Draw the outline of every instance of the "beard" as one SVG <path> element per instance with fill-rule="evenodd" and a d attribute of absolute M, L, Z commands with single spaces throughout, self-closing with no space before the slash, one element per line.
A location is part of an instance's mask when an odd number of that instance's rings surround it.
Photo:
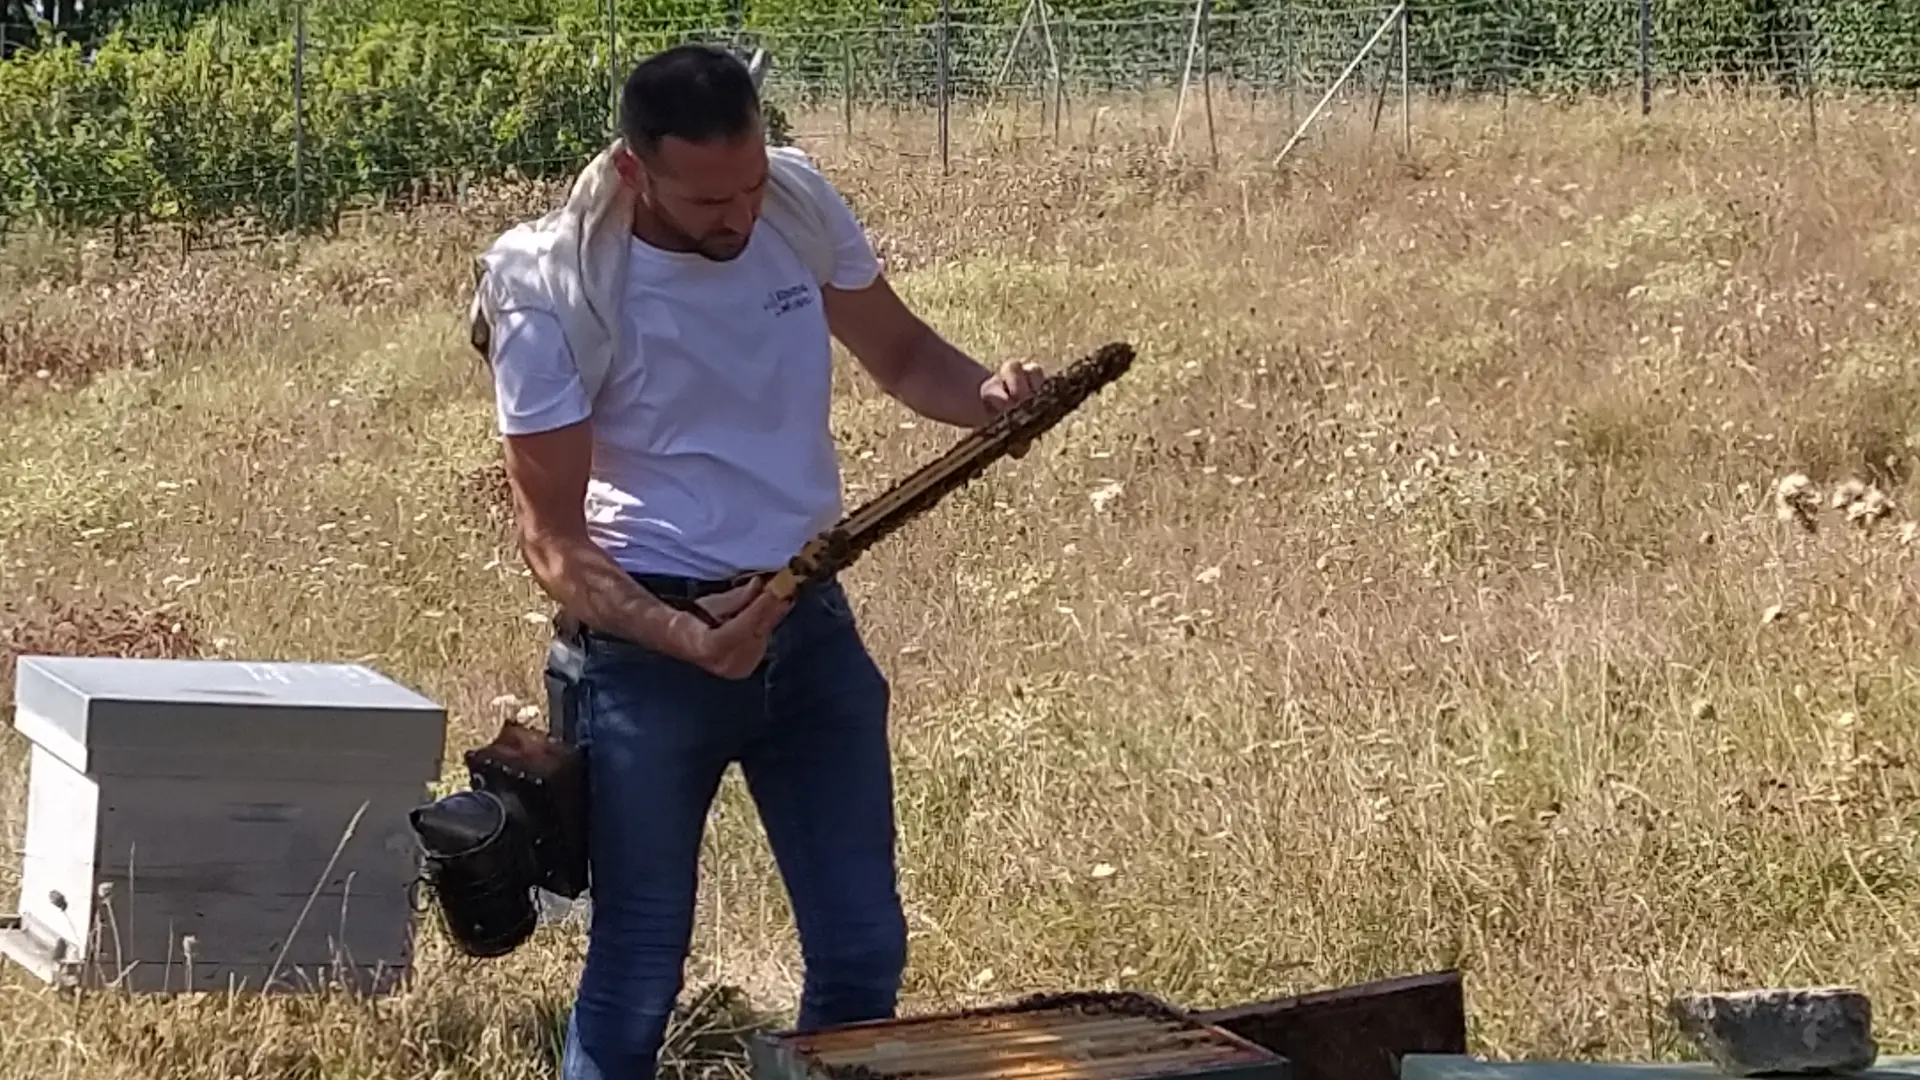
<path fill-rule="evenodd" d="M 716 230 L 697 235 L 685 228 L 648 195 L 642 195 L 642 207 L 674 246 L 715 262 L 728 262 L 740 256 L 746 249 L 751 236 L 728 229 Z"/>
<path fill-rule="evenodd" d="M 731 261 L 743 253 L 748 244 L 749 236 L 726 230 L 716 233 L 711 233 L 695 241 L 695 249 L 697 253 L 711 261 L 720 262 Z"/>

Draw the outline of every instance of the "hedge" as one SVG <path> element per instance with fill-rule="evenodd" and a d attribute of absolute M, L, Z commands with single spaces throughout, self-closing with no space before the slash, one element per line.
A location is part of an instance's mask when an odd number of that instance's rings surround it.
<path fill-rule="evenodd" d="M 245 5 L 205 15 L 183 30 L 137 15 L 91 50 L 55 41 L 0 61 L 0 228 L 29 219 L 67 228 L 95 227 L 118 219 L 199 220 L 254 216 L 275 229 L 311 225 L 349 201 L 509 172 L 544 177 L 575 169 L 610 130 L 607 27 L 593 0 L 489 0 L 478 5 L 394 0 L 330 0 L 308 8 L 301 131 L 296 152 L 293 43 L 277 9 Z M 1920 0 L 1800 0 L 1790 8 L 1768 0 L 1665 0 L 1656 7 L 1654 60 L 1657 71 L 1740 73 L 1789 78 L 1807 41 L 1823 87 L 1911 90 L 1920 79 Z M 710 36 L 734 23 L 769 43 L 776 55 L 778 95 L 813 87 L 838 100 L 845 53 L 858 59 L 857 99 L 932 100 L 935 0 L 888 6 L 862 0 L 827 9 L 793 0 L 737 9 L 721 0 L 645 0 L 621 5 L 619 49 L 628 58 L 686 36 Z M 1425 0 L 1415 5 L 1411 76 L 1432 87 L 1592 90 L 1636 83 L 1637 23 L 1635 0 Z M 1291 5 L 1285 0 L 1217 0 L 1212 45 L 1214 70 L 1228 78 L 1278 85 L 1291 64 L 1310 92 L 1326 85 L 1386 9 Z M 1082 91 L 1168 83 L 1179 75 L 1187 33 L 1184 0 L 1117 5 L 1109 0 L 1054 0 L 1055 39 Z M 950 31 L 953 80 L 964 92 L 984 86 L 1000 65 L 1023 0 L 991 0 L 993 8 L 966 5 Z"/>

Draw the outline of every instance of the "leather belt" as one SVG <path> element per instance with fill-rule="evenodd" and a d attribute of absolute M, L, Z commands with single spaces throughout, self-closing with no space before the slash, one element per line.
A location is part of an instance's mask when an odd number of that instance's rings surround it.
<path fill-rule="evenodd" d="M 709 627 L 717 627 L 721 622 L 696 602 L 701 598 L 729 591 L 745 584 L 760 575 L 753 573 L 742 573 L 726 579 L 704 579 L 667 575 L 637 573 L 629 575 L 633 580 L 668 605 L 694 615 Z M 588 626 L 563 608 L 554 615 L 553 622 L 556 635 L 577 644 L 590 633 L 606 637 L 617 637 L 609 632 Z"/>

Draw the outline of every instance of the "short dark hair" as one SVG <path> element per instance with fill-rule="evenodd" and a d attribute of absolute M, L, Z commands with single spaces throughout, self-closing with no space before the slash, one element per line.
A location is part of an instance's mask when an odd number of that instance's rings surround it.
<path fill-rule="evenodd" d="M 620 107 L 622 137 L 631 151 L 640 156 L 651 156 L 666 137 L 676 137 L 692 142 L 735 138 L 750 130 L 760 115 L 758 94 L 746 64 L 724 48 L 705 44 L 684 44 L 661 51 L 637 64 L 623 86 Z"/>

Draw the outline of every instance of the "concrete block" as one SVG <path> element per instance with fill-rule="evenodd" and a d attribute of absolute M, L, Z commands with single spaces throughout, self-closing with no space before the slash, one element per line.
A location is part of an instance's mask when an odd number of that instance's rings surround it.
<path fill-rule="evenodd" d="M 1738 1076 L 1774 1074 L 1839 1074 L 1859 1072 L 1873 1066 L 1879 1051 L 1872 1032 L 1871 1003 L 1864 993 L 1845 987 L 1764 989 L 1684 995 L 1671 1000 L 1668 1011 L 1680 1029 L 1723 1072 Z"/>

